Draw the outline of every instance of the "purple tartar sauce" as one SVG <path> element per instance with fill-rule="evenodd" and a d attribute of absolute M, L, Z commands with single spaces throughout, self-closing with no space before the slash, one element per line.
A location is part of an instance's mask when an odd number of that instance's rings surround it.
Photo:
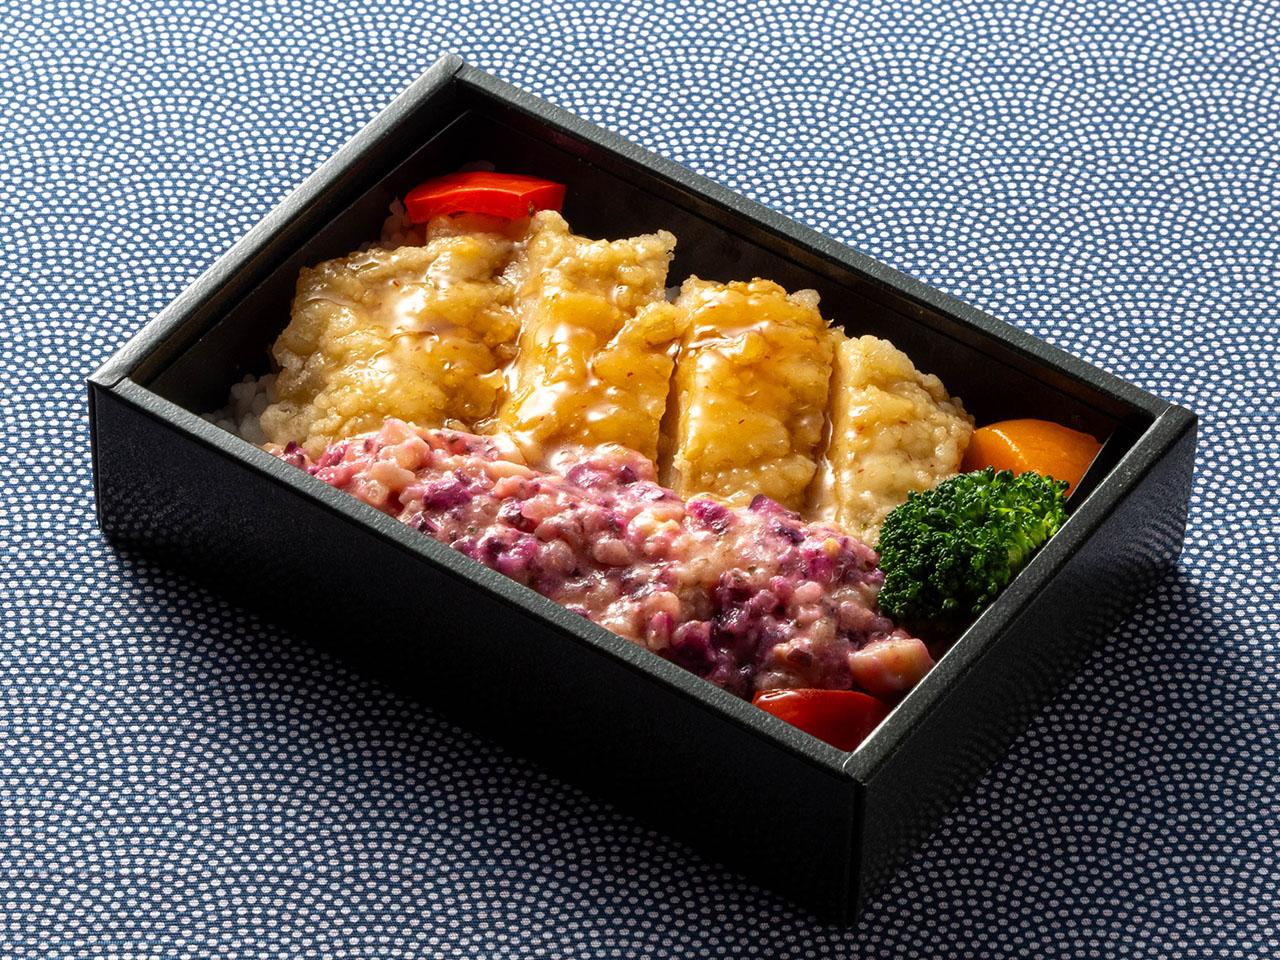
<path fill-rule="evenodd" d="M 826 525 L 806 522 L 763 495 L 745 509 L 702 498 L 684 500 L 656 483 L 653 463 L 624 447 L 568 448 L 557 454 L 551 473 L 529 469 L 514 443 L 501 436 L 479 436 L 447 429 L 421 429 L 390 418 L 378 432 L 335 443 L 314 461 L 295 445 L 273 451 L 286 461 L 616 633 L 740 696 L 781 688 L 860 689 L 881 697 L 895 698 L 915 684 L 933 664 L 926 646 L 878 612 L 875 599 L 883 580 L 872 548 Z"/>

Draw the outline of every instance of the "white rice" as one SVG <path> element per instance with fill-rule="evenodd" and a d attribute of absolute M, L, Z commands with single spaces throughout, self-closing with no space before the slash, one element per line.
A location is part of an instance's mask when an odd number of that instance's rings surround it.
<path fill-rule="evenodd" d="M 223 408 L 203 415 L 204 419 L 260 447 L 268 441 L 260 426 L 260 417 L 273 399 L 276 374 L 272 373 L 256 378 L 247 374 L 243 380 L 231 387 L 228 402 Z"/>
<path fill-rule="evenodd" d="M 409 221 L 406 209 L 400 200 L 396 199 L 391 205 L 388 217 L 384 222 L 379 241 L 368 246 L 395 249 L 402 246 L 420 246 L 426 243 L 426 224 L 414 224 Z"/>

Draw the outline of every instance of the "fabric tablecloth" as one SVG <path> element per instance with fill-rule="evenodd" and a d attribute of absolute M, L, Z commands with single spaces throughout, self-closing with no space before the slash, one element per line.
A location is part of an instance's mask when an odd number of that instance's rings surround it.
<path fill-rule="evenodd" d="M 0 37 L 0 358 L 0 538 L 0 957 L 1068 957 L 1261 957 L 1280 954 L 1277 538 L 1280 117 L 1280 5 L 1213 0 L 743 2 L 663 0 L 100 2 L 1 1 Z M 1184 559 L 946 821 L 852 930 L 831 927 L 352 671 L 195 584 L 105 544 L 94 521 L 84 377 L 437 57 L 447 50 L 1201 414 L 1203 427 Z"/>

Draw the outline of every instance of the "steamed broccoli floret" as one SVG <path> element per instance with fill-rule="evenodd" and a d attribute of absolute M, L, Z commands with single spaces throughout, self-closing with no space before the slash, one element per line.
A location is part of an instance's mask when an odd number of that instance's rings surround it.
<path fill-rule="evenodd" d="M 990 468 L 949 478 L 931 490 L 912 494 L 886 517 L 877 546 L 885 579 L 879 598 L 880 608 L 895 618 L 917 622 L 952 621 L 981 611 L 1005 587 L 1036 550 L 1052 536 L 1066 519 L 1065 494 L 1068 484 L 1034 473 L 1015 474 Z"/>

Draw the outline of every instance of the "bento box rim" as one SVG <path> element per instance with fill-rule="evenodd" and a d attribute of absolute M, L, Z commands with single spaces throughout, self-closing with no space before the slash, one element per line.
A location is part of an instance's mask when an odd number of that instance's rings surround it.
<path fill-rule="evenodd" d="M 605 651 L 637 672 L 717 711 L 722 717 L 843 778 L 866 783 L 967 671 L 977 668 L 983 654 L 1162 456 L 1195 424 L 1194 415 L 786 217 L 475 68 L 453 54 L 443 56 L 277 206 L 88 378 L 92 389 L 105 390 L 186 437 L 321 504 L 326 509 L 375 533 L 380 539 L 421 558 L 582 643 Z M 1014 350 L 1147 413 L 1154 420 L 1050 542 L 858 749 L 848 754 L 815 739 L 687 671 L 565 609 L 547 599 L 268 454 L 155 393 L 131 377 L 198 309 L 262 256 L 280 233 L 294 224 L 379 145 L 386 133 L 454 82 L 536 119 L 545 125 L 644 168 L 680 190 L 731 211 L 787 241 L 998 340 Z"/>

